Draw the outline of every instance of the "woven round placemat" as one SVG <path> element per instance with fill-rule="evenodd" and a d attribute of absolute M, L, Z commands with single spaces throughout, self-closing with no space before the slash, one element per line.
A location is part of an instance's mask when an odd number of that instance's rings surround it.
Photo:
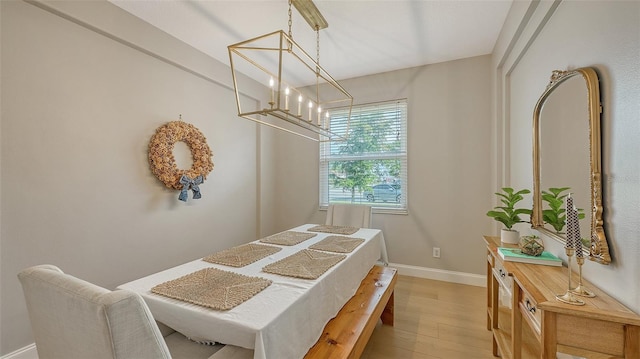
<path fill-rule="evenodd" d="M 331 233 L 336 234 L 349 235 L 353 234 L 360 229 L 356 227 L 344 226 L 322 225 L 312 227 L 307 230 L 313 232 L 318 232 Z"/>
<path fill-rule="evenodd" d="M 242 267 L 257 261 L 281 250 L 282 249 L 278 247 L 253 243 L 247 244 L 220 251 L 203 258 L 203 260 L 212 263 L 226 265 L 236 267 Z"/>
<path fill-rule="evenodd" d="M 272 244 L 291 246 L 291 245 L 295 245 L 311 238 L 318 234 L 301 232 L 291 231 L 286 231 L 279 233 L 260 239 L 260 242 Z"/>
<path fill-rule="evenodd" d="M 272 281 L 259 277 L 252 277 L 213 268 L 205 268 L 179 278 L 159 284 L 151 289 L 153 293 L 218 310 L 229 310 L 251 298 L 270 285 Z"/>
<path fill-rule="evenodd" d="M 308 249 L 304 249 L 292 255 L 281 260 L 268 265 L 263 268 L 264 272 L 281 275 L 306 279 L 316 279 L 330 268 L 344 259 L 346 255 L 322 252 Z"/>
<path fill-rule="evenodd" d="M 332 235 L 334 236 L 329 236 L 313 245 L 308 248 L 313 249 L 327 251 L 341 253 L 350 253 L 361 244 L 365 241 L 364 239 L 341 236 L 336 236 Z"/>

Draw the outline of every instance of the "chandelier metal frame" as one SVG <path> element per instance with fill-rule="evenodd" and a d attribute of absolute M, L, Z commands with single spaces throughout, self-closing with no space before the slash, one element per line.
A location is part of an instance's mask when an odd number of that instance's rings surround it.
<path fill-rule="evenodd" d="M 328 24 L 311 0 L 289 0 L 289 33 L 279 30 L 228 46 L 229 56 L 238 113 L 240 117 L 316 141 L 346 139 L 345 135 L 337 134 L 330 130 L 329 111 L 333 108 L 348 108 L 349 119 L 354 98 L 320 65 L 319 30 L 328 27 Z M 291 31 L 291 9 L 292 3 L 307 22 L 316 32 L 317 37 L 316 60 L 312 57 L 299 45 L 294 41 Z M 264 79 L 257 82 L 269 83 L 270 99 L 266 106 L 257 106 L 255 101 L 242 96 L 241 84 L 256 78 Z M 295 129 L 301 128 L 319 136 L 317 138 Z M 243 107 L 252 109 L 244 112 Z M 283 121 L 293 126 L 286 125 Z"/>

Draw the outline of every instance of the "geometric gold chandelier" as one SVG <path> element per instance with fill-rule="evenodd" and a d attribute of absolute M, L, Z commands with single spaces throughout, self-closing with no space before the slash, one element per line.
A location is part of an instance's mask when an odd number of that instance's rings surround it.
<path fill-rule="evenodd" d="M 345 135 L 340 135 L 331 131 L 329 117 L 332 108 L 348 109 L 349 119 L 354 98 L 320 66 L 319 30 L 328 27 L 327 22 L 311 0 L 289 0 L 289 33 L 280 30 L 228 46 L 229 55 L 238 112 L 240 117 L 310 139 L 317 141 L 332 139 L 345 139 Z M 307 22 L 316 32 L 316 58 L 314 59 L 294 41 L 291 31 L 291 7 L 292 3 Z M 265 105 L 242 94 L 255 92 L 256 82 L 265 84 L 264 90 L 259 87 L 258 91 L 267 91 L 269 100 Z"/>

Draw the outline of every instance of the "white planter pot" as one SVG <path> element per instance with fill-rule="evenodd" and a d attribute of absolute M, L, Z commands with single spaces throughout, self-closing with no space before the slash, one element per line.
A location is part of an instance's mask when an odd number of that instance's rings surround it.
<path fill-rule="evenodd" d="M 516 230 L 501 229 L 501 242 L 504 244 L 518 244 L 519 242 L 519 232 Z"/>

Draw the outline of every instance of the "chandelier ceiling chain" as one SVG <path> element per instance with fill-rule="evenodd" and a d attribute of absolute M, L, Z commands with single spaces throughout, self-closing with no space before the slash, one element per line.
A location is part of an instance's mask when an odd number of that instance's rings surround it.
<path fill-rule="evenodd" d="M 319 67 L 320 63 L 320 34 L 319 30 L 320 30 L 318 26 L 317 25 L 315 29 L 316 31 L 316 62 L 318 65 Z"/>
<path fill-rule="evenodd" d="M 342 113 L 346 109 L 348 124 L 353 104 L 353 97 L 320 66 L 320 30 L 328 27 L 328 24 L 312 0 L 288 0 L 288 34 L 280 30 L 228 46 L 230 62 L 238 112 L 238 116 L 265 125 L 317 141 L 333 139 L 346 139 L 349 131 L 337 133 L 330 128 L 330 111 L 340 108 Z M 316 33 L 316 58 L 312 57 L 293 40 L 292 27 L 292 4 Z M 268 101 L 259 101 L 265 96 L 255 94 L 259 84 L 268 83 Z M 260 103 L 267 103 L 267 107 L 260 108 Z M 307 135 L 304 131 L 309 131 L 316 136 Z M 249 108 L 249 111 L 243 111 L 242 107 Z"/>
<path fill-rule="evenodd" d="M 291 7 L 292 5 L 292 1 L 290 0 L 288 2 L 288 34 L 291 39 L 293 39 L 292 30 L 292 11 Z"/>

